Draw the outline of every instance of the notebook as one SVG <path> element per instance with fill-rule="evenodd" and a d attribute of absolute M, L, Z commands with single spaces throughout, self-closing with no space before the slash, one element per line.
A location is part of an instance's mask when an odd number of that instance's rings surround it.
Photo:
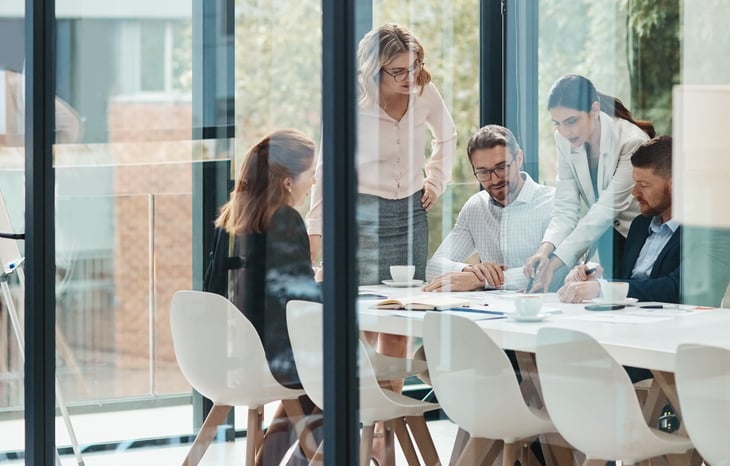
<path fill-rule="evenodd" d="M 393 298 L 380 301 L 375 304 L 375 307 L 379 309 L 397 309 L 420 310 L 441 310 L 465 306 L 469 306 L 469 301 L 465 299 L 457 297 L 435 293 L 433 294 L 425 294 L 400 298 Z"/>

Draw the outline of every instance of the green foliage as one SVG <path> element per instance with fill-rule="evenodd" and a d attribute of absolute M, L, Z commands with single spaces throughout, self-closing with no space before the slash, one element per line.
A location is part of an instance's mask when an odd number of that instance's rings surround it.
<path fill-rule="evenodd" d="M 653 120 L 658 131 L 663 134 L 671 130 L 671 87 L 678 80 L 679 58 L 679 0 L 621 0 L 617 2 L 592 0 L 539 0 L 539 102 L 537 112 L 540 139 L 539 154 L 527 154 L 540 159 L 541 181 L 552 184 L 555 178 L 555 154 L 552 122 L 544 105 L 550 85 L 564 73 L 578 73 L 589 77 L 601 91 L 621 98 L 638 118 Z M 317 141 L 321 133 L 321 87 L 321 3 L 317 0 L 283 1 L 236 0 L 236 114 L 238 142 L 246 147 L 273 128 L 290 126 L 299 128 Z M 478 79 L 479 75 L 479 2 L 475 0 L 376 0 L 373 4 L 373 24 L 395 22 L 406 25 L 424 45 L 427 65 L 452 114 L 459 134 L 452 186 L 429 214 L 430 230 L 430 251 L 434 250 L 451 226 L 464 201 L 478 189 L 465 154 L 466 141 L 478 125 L 479 101 Z"/>
<path fill-rule="evenodd" d="M 235 83 L 237 132 L 238 142 L 245 148 L 256 142 L 260 137 L 276 128 L 293 127 L 299 129 L 315 140 L 319 140 L 321 121 L 321 2 L 314 0 L 285 1 L 279 0 L 264 2 L 253 0 L 236 0 L 235 39 Z"/>
<path fill-rule="evenodd" d="M 555 178 L 555 154 L 552 122 L 545 106 L 549 89 L 553 82 L 562 75 L 570 73 L 581 74 L 591 79 L 600 91 L 620 98 L 638 119 L 652 119 L 659 134 L 671 132 L 671 87 L 679 80 L 679 0 L 621 0 L 617 2 L 604 2 L 593 0 L 540 0 L 539 44 L 539 101 L 538 118 L 540 141 L 540 174 L 543 182 L 553 183 Z"/>
<path fill-rule="evenodd" d="M 632 110 L 636 115 L 653 121 L 658 134 L 671 134 L 671 94 L 673 85 L 679 83 L 680 55 L 680 35 L 679 31 L 680 7 L 680 0 L 627 0 L 627 36 L 628 60 L 631 77 L 631 93 L 633 105 Z"/>

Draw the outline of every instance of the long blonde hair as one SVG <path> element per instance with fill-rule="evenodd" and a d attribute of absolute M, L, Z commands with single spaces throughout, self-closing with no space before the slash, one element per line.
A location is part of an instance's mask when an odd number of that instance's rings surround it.
<path fill-rule="evenodd" d="M 239 235 L 245 232 L 262 233 L 266 231 L 276 210 L 289 202 L 290 193 L 285 187 L 285 181 L 288 177 L 294 180 L 311 167 L 314 159 L 315 143 L 297 129 L 283 129 L 270 133 L 249 149 L 240 170 L 239 176 L 229 201 L 221 207 L 219 216 L 215 222 L 215 226 L 225 229 L 230 235 Z"/>
<path fill-rule="evenodd" d="M 359 103 L 364 104 L 376 102 L 383 68 L 388 65 L 399 55 L 403 53 L 409 53 L 422 63 L 424 62 L 424 49 L 418 40 L 404 27 L 397 24 L 387 23 L 367 33 L 360 42 L 358 48 L 358 55 L 359 69 L 358 73 Z M 424 88 L 431 80 L 431 75 L 424 67 L 415 78 L 415 84 L 419 89 L 419 94 L 422 94 Z"/>

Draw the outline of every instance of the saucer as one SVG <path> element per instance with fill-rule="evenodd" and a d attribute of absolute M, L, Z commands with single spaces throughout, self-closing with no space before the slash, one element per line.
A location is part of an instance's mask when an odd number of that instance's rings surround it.
<path fill-rule="evenodd" d="M 638 298 L 626 298 L 622 300 L 617 301 L 613 301 L 600 298 L 590 300 L 591 303 L 605 305 L 630 305 L 634 304 L 638 302 Z"/>
<path fill-rule="evenodd" d="M 420 285 L 424 283 L 423 280 L 414 279 L 409 281 L 400 282 L 392 280 L 384 280 L 381 282 L 388 286 L 393 287 L 415 287 Z"/>
<path fill-rule="evenodd" d="M 526 316 L 520 315 L 516 313 L 512 313 L 508 316 L 518 322 L 539 322 L 544 320 L 549 317 L 549 313 L 539 313 L 535 315 Z"/>

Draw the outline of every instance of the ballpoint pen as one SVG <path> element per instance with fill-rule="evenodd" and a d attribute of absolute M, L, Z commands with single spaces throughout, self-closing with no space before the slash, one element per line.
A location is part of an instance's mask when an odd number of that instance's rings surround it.
<path fill-rule="evenodd" d="M 528 283 L 524 291 L 524 293 L 529 293 L 533 286 L 535 275 L 537 268 L 537 264 L 536 264 L 533 269 L 533 273 L 534 274 L 529 277 Z"/>
<path fill-rule="evenodd" d="M 529 293 L 532 287 L 534 279 L 534 277 L 530 277 L 528 281 L 528 283 L 524 291 L 524 293 Z"/>

